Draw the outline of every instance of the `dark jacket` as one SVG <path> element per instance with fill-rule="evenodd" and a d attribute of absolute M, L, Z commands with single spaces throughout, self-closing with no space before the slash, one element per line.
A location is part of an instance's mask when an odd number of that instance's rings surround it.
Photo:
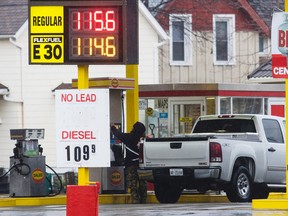
<path fill-rule="evenodd" d="M 140 122 L 136 122 L 133 126 L 132 132 L 128 133 L 123 133 L 118 130 L 115 126 L 111 126 L 111 132 L 122 142 L 126 145 L 126 149 L 125 166 L 138 166 L 139 164 L 139 150 L 137 145 L 140 140 L 141 137 L 145 137 L 145 133 L 146 129 L 144 125 Z"/>

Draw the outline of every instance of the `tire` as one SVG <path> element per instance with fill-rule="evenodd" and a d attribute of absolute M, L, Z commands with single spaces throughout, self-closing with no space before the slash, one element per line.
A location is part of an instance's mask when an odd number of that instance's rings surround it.
<path fill-rule="evenodd" d="M 255 199 L 267 199 L 269 195 L 269 189 L 267 185 L 268 184 L 254 184 L 253 187 L 253 191 L 252 198 Z"/>
<path fill-rule="evenodd" d="M 232 176 L 232 179 L 226 190 L 226 194 L 230 202 L 251 202 L 252 200 L 252 179 L 250 174 L 247 168 L 242 166 L 239 166 L 234 172 Z"/>
<path fill-rule="evenodd" d="M 154 183 L 154 187 L 155 195 L 157 199 L 160 203 L 176 203 L 181 195 L 183 189 L 181 185 L 177 184 L 177 182 L 158 181 L 155 181 Z"/>

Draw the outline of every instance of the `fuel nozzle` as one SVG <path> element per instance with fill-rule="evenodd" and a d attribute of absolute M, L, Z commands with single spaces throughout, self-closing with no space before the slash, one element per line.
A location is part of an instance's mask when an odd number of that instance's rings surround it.
<path fill-rule="evenodd" d="M 43 146 L 42 148 L 40 143 L 38 146 L 38 149 L 39 155 L 42 155 L 43 151 Z"/>
<path fill-rule="evenodd" d="M 22 149 L 22 145 L 21 142 L 17 141 L 16 145 L 15 143 L 15 148 L 13 148 L 14 159 L 15 158 L 20 158 L 21 156 Z"/>

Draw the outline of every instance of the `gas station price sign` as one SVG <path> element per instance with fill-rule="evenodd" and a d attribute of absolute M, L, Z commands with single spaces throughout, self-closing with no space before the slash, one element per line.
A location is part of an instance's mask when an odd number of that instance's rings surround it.
<path fill-rule="evenodd" d="M 57 160 L 57 165 L 60 167 L 110 167 L 110 128 L 109 124 L 110 120 L 109 111 L 109 89 L 93 89 L 75 90 L 57 90 L 55 93 L 56 121 L 56 138 Z"/>
<path fill-rule="evenodd" d="M 138 63 L 138 0 L 85 0 L 81 1 L 73 0 L 64 0 L 60 1 L 52 0 L 29 0 L 29 64 L 127 64 Z M 129 14 L 129 19 L 126 18 Z"/>

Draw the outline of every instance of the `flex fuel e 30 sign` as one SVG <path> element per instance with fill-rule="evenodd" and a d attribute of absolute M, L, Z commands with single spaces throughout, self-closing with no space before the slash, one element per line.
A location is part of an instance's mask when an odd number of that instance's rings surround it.
<path fill-rule="evenodd" d="M 71 1 L 60 1 L 30 0 L 29 5 L 29 40 L 30 46 L 29 63 L 32 64 L 124 64 L 138 64 L 138 0 L 111 0 L 101 1 L 97 0 Z M 126 18 L 130 15 L 130 19 Z"/>

